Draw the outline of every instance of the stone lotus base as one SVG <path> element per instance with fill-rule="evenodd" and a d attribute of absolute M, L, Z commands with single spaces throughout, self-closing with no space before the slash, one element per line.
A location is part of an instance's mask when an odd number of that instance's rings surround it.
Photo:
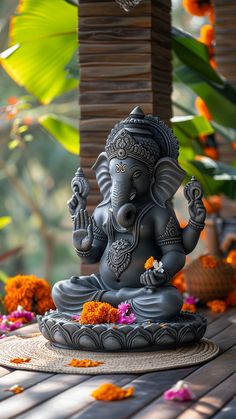
<path fill-rule="evenodd" d="M 82 325 L 75 321 L 69 316 L 62 314 L 57 311 L 51 311 L 42 316 L 38 316 L 38 320 L 39 328 L 44 337 L 50 341 L 53 345 L 63 348 L 98 351 L 147 350 L 154 350 L 158 349 L 171 348 L 186 344 L 191 344 L 199 341 L 204 335 L 207 325 L 206 319 L 198 313 L 194 314 L 183 312 L 171 322 L 154 323 L 153 321 L 147 321 L 136 323 L 130 325 L 108 324 L 86 325 Z"/>

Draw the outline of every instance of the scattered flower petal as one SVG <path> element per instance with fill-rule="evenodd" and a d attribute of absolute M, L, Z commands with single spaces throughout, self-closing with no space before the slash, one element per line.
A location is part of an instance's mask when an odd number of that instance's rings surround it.
<path fill-rule="evenodd" d="M 115 385 L 111 383 L 105 383 L 100 386 L 90 394 L 97 400 L 109 401 L 116 400 L 121 400 L 132 396 L 134 392 L 134 388 L 132 387 L 127 388 L 129 389 L 124 389 Z"/>
<path fill-rule="evenodd" d="M 186 401 L 192 400 L 193 398 L 193 394 L 190 389 L 188 385 L 188 384 L 181 380 L 174 385 L 174 386 L 168 390 L 164 392 L 164 399 L 167 400 Z"/>
<path fill-rule="evenodd" d="M 77 367 L 86 367 L 84 368 L 91 367 L 95 367 L 104 364 L 104 362 L 97 361 L 93 361 L 89 359 L 85 359 L 81 360 L 77 359 L 73 358 L 75 359 L 72 359 L 68 365 L 68 366 Z"/>
<path fill-rule="evenodd" d="M 226 308 L 227 308 L 226 303 L 225 301 L 221 300 L 212 300 L 207 303 L 207 305 L 210 309 L 213 312 L 217 313 L 221 313 L 225 312 Z"/>
<path fill-rule="evenodd" d="M 14 393 L 14 394 L 18 394 L 24 391 L 24 388 L 23 387 L 18 385 L 19 384 L 16 384 L 10 387 L 11 388 L 4 390 L 6 391 L 10 391 Z"/>
<path fill-rule="evenodd" d="M 31 361 L 31 358 L 14 358 L 9 360 L 11 361 L 9 362 L 16 364 L 18 364 L 27 363 Z"/>

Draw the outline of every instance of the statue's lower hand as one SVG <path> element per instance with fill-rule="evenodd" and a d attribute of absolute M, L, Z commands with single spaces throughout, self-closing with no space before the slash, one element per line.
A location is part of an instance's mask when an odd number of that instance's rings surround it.
<path fill-rule="evenodd" d="M 150 286 L 159 287 L 163 285 L 167 282 L 167 275 L 164 271 L 163 273 L 156 271 L 158 270 L 152 270 L 150 269 L 146 271 L 140 276 L 140 283 L 143 285 Z"/>
<path fill-rule="evenodd" d="M 76 215 L 75 216 L 74 221 L 73 242 L 74 247 L 79 251 L 81 251 L 85 252 L 91 249 L 93 240 L 93 221 L 92 217 L 89 217 L 86 209 L 80 209 Z"/>

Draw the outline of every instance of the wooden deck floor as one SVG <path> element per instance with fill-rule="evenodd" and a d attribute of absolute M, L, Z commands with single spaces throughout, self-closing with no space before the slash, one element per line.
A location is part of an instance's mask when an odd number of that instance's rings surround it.
<path fill-rule="evenodd" d="M 174 418 L 185 419 L 200 419 L 213 417 L 217 419 L 236 419 L 236 309 L 232 309 L 221 315 L 207 312 L 209 325 L 205 336 L 220 346 L 220 353 L 214 360 L 202 365 L 192 367 L 142 374 L 144 375 L 125 374 L 92 376 L 82 375 L 56 374 L 16 370 L 0 367 L 0 418 L 55 419 L 71 418 L 92 419 L 170 419 Z M 104 382 L 112 382 L 121 386 L 131 385 L 135 387 L 135 393 L 134 397 L 121 401 L 113 402 L 98 402 L 90 397 L 91 391 Z M 189 382 L 196 398 L 190 402 L 169 402 L 163 400 L 163 392 L 182 378 Z M 17 395 L 3 390 L 17 383 L 24 387 L 25 391 Z M 35 324 L 23 329 L 27 333 L 35 331 Z"/>

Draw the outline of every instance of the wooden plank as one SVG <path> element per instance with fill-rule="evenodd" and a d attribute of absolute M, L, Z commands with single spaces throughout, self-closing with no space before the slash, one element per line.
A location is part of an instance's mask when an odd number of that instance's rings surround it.
<path fill-rule="evenodd" d="M 234 397 L 230 403 L 229 403 L 225 406 L 224 407 L 221 412 L 220 412 L 213 417 L 216 419 L 235 419 L 236 417 L 236 397 Z"/>
<path fill-rule="evenodd" d="M 85 409 L 74 415 L 71 419 L 89 419 L 97 417 L 104 419 L 117 418 L 122 419 L 127 418 L 161 394 L 165 390 L 173 383 L 183 378 L 191 372 L 195 368 L 186 368 L 184 369 L 180 369 L 150 373 L 145 374 L 136 379 L 129 384 L 135 387 L 135 393 L 134 397 L 118 402 L 109 402 L 109 408 L 104 409 L 104 403 L 99 402 L 95 402 Z"/>
<path fill-rule="evenodd" d="M 2 377 L 10 373 L 12 371 L 9 369 L 4 367 L 0 367 L 0 377 Z"/>
<path fill-rule="evenodd" d="M 206 332 L 205 337 L 210 339 L 212 337 L 219 333 L 232 324 L 232 322 L 230 319 L 234 312 L 235 314 L 235 309 L 228 309 L 227 311 L 216 319 L 210 324 L 209 325 Z"/>
<path fill-rule="evenodd" d="M 195 395 L 195 400 L 203 396 L 210 391 L 212 387 L 215 387 L 228 378 L 235 372 L 235 368 L 236 346 L 234 346 L 213 360 L 207 363 L 185 378 Z M 165 401 L 162 395 L 154 401 L 136 415 L 133 417 L 136 419 L 153 419 L 157 417 L 160 419 L 174 419 L 182 413 L 193 404 L 193 401 L 182 403 Z"/>
<path fill-rule="evenodd" d="M 110 0 L 110 3 L 104 1 L 102 2 L 93 1 L 92 3 L 88 2 L 85 4 L 80 2 L 80 8 L 79 12 L 80 16 L 84 17 L 85 16 L 91 16 L 91 7 L 93 12 L 93 16 L 97 16 L 101 17 L 106 16 L 114 16 L 114 14 L 117 16 L 127 16 L 127 14 L 122 8 L 118 6 L 115 2 L 113 4 Z M 133 16 L 141 16 L 139 15 L 145 16 L 150 14 L 151 10 L 151 5 L 149 1 L 147 3 L 146 1 L 141 4 L 140 4 L 138 8 L 134 8 L 130 11 L 130 15 Z"/>
<path fill-rule="evenodd" d="M 33 371 L 20 370 L 16 370 L 0 378 L 0 390 L 2 390 L 0 394 L 0 401 L 1 401 L 13 396 L 12 392 L 3 391 L 9 388 L 14 385 L 17 384 L 25 388 L 28 388 L 42 381 L 47 379 L 53 375 L 52 373 L 37 372 Z"/>
<path fill-rule="evenodd" d="M 112 382 L 118 385 L 123 386 L 130 382 L 130 381 L 134 379 L 135 375 L 123 375 L 119 374 L 114 376 L 108 375 L 99 375 L 91 378 L 82 383 L 75 386 L 54 397 L 47 401 L 42 403 L 38 406 L 32 409 L 28 412 L 17 416 L 18 419 L 56 419 L 63 419 L 68 417 L 74 414 L 78 411 L 82 409 L 94 401 L 90 394 L 96 388 L 103 383 L 108 382 Z"/>
<path fill-rule="evenodd" d="M 14 397 L 14 399 L 11 398 L 2 402 L 0 412 L 1 418 L 10 419 L 27 411 L 28 410 L 33 408 L 57 395 L 61 394 L 61 397 L 63 397 L 63 392 L 72 387 L 88 380 L 91 376 L 81 375 L 60 374 L 56 374 L 51 377 L 37 384 Z"/>
<path fill-rule="evenodd" d="M 206 395 L 202 397 L 188 409 L 182 414 L 177 419 L 206 419 L 213 416 L 217 412 L 228 402 L 235 396 L 236 388 L 236 372 L 234 374 L 207 393 Z"/>
<path fill-rule="evenodd" d="M 107 117 L 112 117 L 116 116 L 119 120 L 127 116 L 132 110 L 132 103 L 119 103 L 118 107 L 117 104 L 84 104 L 82 108 L 81 109 L 81 116 L 84 120 L 86 118 L 103 117 L 107 114 Z M 144 103 L 143 101 L 142 105 L 142 109 L 143 109 L 145 113 L 152 113 L 153 109 L 153 104 L 151 103 Z"/>

